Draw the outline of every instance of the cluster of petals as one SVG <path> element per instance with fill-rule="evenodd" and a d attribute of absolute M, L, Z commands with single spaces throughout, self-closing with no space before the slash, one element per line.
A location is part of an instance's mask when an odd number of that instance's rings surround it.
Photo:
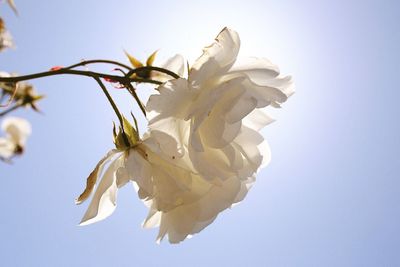
<path fill-rule="evenodd" d="M 5 135 L 4 137 L 0 137 L 0 158 L 4 160 L 9 160 L 14 156 L 23 153 L 27 139 L 31 133 L 31 128 L 30 123 L 26 120 L 21 118 L 13 117 L 8 117 L 1 122 L 1 128 Z"/>
<path fill-rule="evenodd" d="M 24 82 L 16 82 L 18 83 L 10 82 L 0 82 L 0 89 L 1 89 L 6 93 L 13 95 L 18 99 L 22 98 L 28 95 L 36 95 L 36 93 L 33 87 L 30 83 Z M 6 78 L 10 78 L 18 75 L 15 73 L 9 73 L 4 71 L 0 71 L 0 77 Z"/>
<path fill-rule="evenodd" d="M 6 29 L 4 20 L 0 17 L 0 52 L 4 50 L 9 48 L 13 48 L 14 46 L 13 38 L 12 37 L 8 30 Z M 14 0 L 7 0 L 7 2 L 10 7 L 14 12 L 15 14 L 19 14 L 18 13 Z"/>
<path fill-rule="evenodd" d="M 10 48 L 14 47 L 14 44 L 13 39 L 11 35 L 7 29 L 6 30 L 5 24 L 2 18 L 0 18 L 0 52 L 8 48 Z"/>
<path fill-rule="evenodd" d="M 32 84 L 22 81 L 17 83 L 13 82 L 0 82 L 0 102 L 3 107 L 8 105 L 12 103 L 22 106 L 26 107 L 30 107 L 36 111 L 39 111 L 38 106 L 37 108 L 36 102 L 40 100 L 45 96 L 41 95 L 38 95 L 35 89 Z M 16 73 L 11 73 L 0 71 L 0 77 L 4 77 L 7 78 L 16 76 Z"/>
<path fill-rule="evenodd" d="M 262 128 L 273 121 L 264 111 L 269 107 L 279 107 L 295 90 L 290 76 L 282 77 L 277 66 L 266 59 L 251 58 L 243 62 L 236 61 L 240 46 L 239 35 L 234 31 L 225 27 L 211 45 L 205 48 L 202 54 L 188 71 L 187 78 L 170 79 L 157 88 L 158 94 L 151 95 L 146 106 L 148 111 L 149 129 L 138 144 L 125 151 L 113 150 L 100 162 L 93 173 L 95 181 L 100 180 L 91 202 L 81 224 L 89 224 L 105 218 L 111 214 L 116 206 L 117 189 L 129 181 L 133 182 L 139 197 L 149 209 L 149 213 L 143 224 L 146 228 L 159 227 L 158 242 L 166 235 L 171 243 L 177 243 L 192 235 L 197 233 L 214 221 L 220 212 L 243 200 L 255 180 L 255 176 L 260 167 L 268 163 L 270 159 L 269 147 L 259 132 Z M 170 65 L 172 69 L 183 70 L 184 61 L 177 55 Z M 84 194 L 85 199 L 94 187 L 95 182 L 91 181 L 88 192 Z M 106 165 L 107 161 L 111 161 L 103 175 L 101 170 Z"/>

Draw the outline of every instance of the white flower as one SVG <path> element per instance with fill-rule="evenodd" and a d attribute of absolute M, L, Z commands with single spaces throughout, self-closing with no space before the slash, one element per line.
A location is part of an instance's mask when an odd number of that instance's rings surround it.
<path fill-rule="evenodd" d="M 189 236 L 198 233 L 212 222 L 220 212 L 228 208 L 234 203 L 241 201 L 246 194 L 253 181 L 253 177 L 241 180 L 234 177 L 221 181 L 210 182 L 198 173 L 194 172 L 187 160 L 179 153 L 176 140 L 162 132 L 152 131 L 139 147 L 130 153 L 126 160 L 126 171 L 137 185 L 139 197 L 144 200 L 149 209 L 149 213 L 143 225 L 146 228 L 159 227 L 158 242 L 166 235 L 171 243 L 177 243 Z"/>
<path fill-rule="evenodd" d="M 139 196 L 150 209 L 149 214 L 143 224 L 145 228 L 160 226 L 159 234 L 157 240 L 160 241 L 167 234 L 171 243 L 177 243 L 200 231 L 214 220 L 219 212 L 231 206 L 232 203 L 240 201 L 245 195 L 254 178 L 243 181 L 232 178 L 215 184 L 209 182 L 198 174 L 191 171 L 177 151 L 177 143 L 173 138 L 163 133 L 154 131 L 149 133 L 145 139 L 127 151 L 111 150 L 98 164 L 95 169 L 88 178 L 87 187 L 76 202 L 81 203 L 88 198 L 95 185 L 97 180 L 100 180 L 91 202 L 80 224 L 85 225 L 99 221 L 111 215 L 116 207 L 117 190 L 129 181 L 133 182 Z M 102 175 L 102 170 L 109 161 L 111 162 Z M 177 155 L 172 157 L 167 155 Z M 161 144 L 158 140 L 162 140 Z"/>
<path fill-rule="evenodd" d="M 142 140 L 125 150 L 113 150 L 101 161 L 88 179 L 88 187 L 78 200 L 78 204 L 88 197 L 98 178 L 102 177 L 97 189 L 81 224 L 89 224 L 103 219 L 111 214 L 115 208 L 117 189 L 131 181 L 135 186 L 139 196 L 149 208 L 149 213 L 143 224 L 144 228 L 159 227 L 158 242 L 166 235 L 171 243 L 177 243 L 189 236 L 198 233 L 213 221 L 220 212 L 243 200 L 255 179 L 255 174 L 261 165 L 270 161 L 269 149 L 258 131 L 273 120 L 262 111 L 267 106 L 278 107 L 293 93 L 293 85 L 290 77 L 280 77 L 278 68 L 266 59 L 250 59 L 247 63 L 234 65 L 239 49 L 239 38 L 236 32 L 225 28 L 219 35 L 216 42 L 205 49 L 203 54 L 190 69 L 188 79 L 181 78 L 167 81 L 157 89 L 160 94 L 151 96 L 147 105 L 150 115 L 149 131 Z M 102 176 L 101 170 L 108 160 L 113 160 Z"/>
<path fill-rule="evenodd" d="M 240 45 L 239 36 L 235 31 L 225 28 L 217 37 L 213 44 L 205 48 L 202 56 L 197 60 L 189 71 L 188 79 L 181 79 L 171 80 L 158 88 L 159 94 L 151 96 L 146 107 L 150 111 L 150 120 L 149 127 L 153 130 L 158 130 L 173 136 L 178 140 L 184 140 L 179 144 L 181 150 L 188 154 L 195 170 L 211 181 L 218 179 L 223 180 L 235 176 L 241 179 L 246 179 L 251 172 L 250 168 L 254 173 L 258 168 L 264 155 L 264 161 L 268 161 L 269 151 L 265 142 L 262 151 L 257 147 L 263 139 L 258 132 L 263 127 L 273 121 L 263 110 L 268 106 L 279 107 L 293 92 L 293 85 L 291 77 L 279 77 L 279 69 L 266 59 L 253 58 L 249 59 L 242 64 L 235 64 Z M 177 129 L 185 129 L 190 133 L 184 138 L 180 138 L 181 132 Z M 251 168 L 245 164 L 251 164 Z"/>
<path fill-rule="evenodd" d="M 240 42 L 237 33 L 225 28 L 218 36 L 213 44 L 205 48 L 203 54 L 195 63 L 189 71 L 188 79 L 180 79 L 172 80 L 158 87 L 159 94 L 150 96 L 147 106 L 150 117 L 149 128 L 153 131 L 157 131 L 173 137 L 176 141 L 179 154 L 175 155 L 164 152 L 171 157 L 180 158 L 192 172 L 196 174 L 206 184 L 217 190 L 219 195 L 230 194 L 234 192 L 238 195 L 233 198 L 214 198 L 204 194 L 202 205 L 198 206 L 182 206 L 169 213 L 162 212 L 161 218 L 173 224 L 163 228 L 161 222 L 160 233 L 167 231 L 170 236 L 173 225 L 179 221 L 184 229 L 186 221 L 195 220 L 203 210 L 212 211 L 214 206 L 221 208 L 214 211 L 212 219 L 203 223 L 202 227 L 206 226 L 215 218 L 218 213 L 243 199 L 255 180 L 255 175 L 260 166 L 269 162 L 270 158 L 269 147 L 258 131 L 273 120 L 263 111 L 267 106 L 278 107 L 293 93 L 293 84 L 291 78 L 279 76 L 279 68 L 265 59 L 252 58 L 241 64 L 236 64 L 236 58 L 239 51 Z M 239 192 L 224 186 L 217 187 L 226 183 L 230 183 L 240 187 Z M 190 234 L 197 232 L 201 227 L 193 228 L 189 222 L 186 226 Z M 160 209 L 152 205 L 150 214 L 158 213 Z M 173 219 L 164 219 L 173 214 Z M 196 184 L 192 191 L 196 191 Z M 162 143 L 162 137 L 158 141 Z"/>
<path fill-rule="evenodd" d="M 175 73 L 180 76 L 183 76 L 184 72 L 184 58 L 180 55 L 176 55 L 168 59 L 163 63 L 159 66 L 162 68 L 166 69 Z M 165 82 L 174 78 L 164 73 L 156 71 L 152 71 L 151 76 L 152 79 L 158 81 Z"/>
<path fill-rule="evenodd" d="M 31 133 L 31 127 L 28 121 L 25 120 L 25 119 L 13 117 L 9 117 L 4 119 L 1 125 L 2 130 L 6 133 L 6 137 L 0 137 L 0 158 L 5 159 L 9 159 L 15 155 L 23 153 L 27 139 Z"/>

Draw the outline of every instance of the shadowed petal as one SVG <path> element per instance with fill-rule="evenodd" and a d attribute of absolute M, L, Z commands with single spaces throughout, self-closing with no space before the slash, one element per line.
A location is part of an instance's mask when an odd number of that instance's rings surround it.
<path fill-rule="evenodd" d="M 119 157 L 112 162 L 108 167 L 99 183 L 98 187 L 95 192 L 92 200 L 87 210 L 80 223 L 81 226 L 86 225 L 97 222 L 106 218 L 112 214 L 116 207 L 117 188 L 116 173 L 119 167 L 123 167 L 124 157 L 120 155 Z"/>
<path fill-rule="evenodd" d="M 116 150 L 112 150 L 106 154 L 106 156 L 101 159 L 98 163 L 95 168 L 90 174 L 87 179 L 86 186 L 84 190 L 80 195 L 75 201 L 75 204 L 80 204 L 84 202 L 91 194 L 94 188 L 99 176 L 101 175 L 103 168 L 111 159 L 118 151 Z"/>

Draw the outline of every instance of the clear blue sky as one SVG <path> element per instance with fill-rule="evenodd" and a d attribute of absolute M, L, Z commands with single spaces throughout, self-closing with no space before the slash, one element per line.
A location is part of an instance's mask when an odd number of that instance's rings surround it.
<path fill-rule="evenodd" d="M 157 245 L 154 241 L 158 230 L 144 230 L 139 227 L 148 211 L 129 186 L 120 191 L 117 210 L 109 219 L 93 225 L 77 227 L 86 206 L 74 206 L 74 199 L 83 188 L 87 176 L 98 161 L 111 147 L 111 125 L 114 115 L 97 85 L 90 79 L 67 76 L 33 81 L 36 88 L 48 97 L 39 104 L 45 115 L 23 110 L 15 114 L 31 120 L 33 131 L 25 155 L 11 166 L 0 164 L 0 207 L 1 213 L 0 236 L 0 266 L 400 266 L 400 185 L 398 168 L 400 164 L 399 89 L 400 65 L 400 7 L 397 1 L 185 1 L 104 1 L 100 0 L 38 1 L 15 0 L 20 13 L 18 19 L 5 4 L 0 6 L 0 11 L 14 37 L 18 48 L 0 54 L 0 70 L 17 71 L 24 74 L 46 70 L 55 65 L 68 65 L 83 59 L 105 58 L 125 61 L 123 48 L 142 59 L 158 48 L 161 60 L 180 52 L 193 61 L 225 25 L 239 31 L 242 42 L 241 56 L 264 56 L 279 64 L 283 73 L 294 75 L 297 91 L 281 109 L 273 112 L 277 121 L 262 131 L 271 144 L 272 163 L 258 174 L 257 182 L 244 202 L 220 215 L 215 222 L 198 235 L 174 247 L 167 242 Z M 119 91 L 113 94 L 124 110 L 140 113 L 128 95 Z M 142 96 L 149 92 L 150 88 L 143 88 Z"/>

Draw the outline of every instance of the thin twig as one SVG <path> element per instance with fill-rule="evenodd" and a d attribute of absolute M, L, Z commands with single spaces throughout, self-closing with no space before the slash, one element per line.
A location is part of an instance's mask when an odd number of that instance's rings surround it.
<path fill-rule="evenodd" d="M 164 73 L 176 79 L 180 78 L 181 77 L 177 74 L 171 71 L 160 67 L 150 66 L 142 66 L 144 67 L 139 67 L 131 70 L 128 72 L 126 76 L 129 77 L 133 74 L 135 73 L 139 73 L 145 71 L 155 71 L 159 72 Z"/>
<path fill-rule="evenodd" d="M 20 103 L 18 104 L 17 104 L 10 108 L 4 111 L 0 112 L 0 117 L 4 116 L 9 113 L 19 108 L 20 107 L 24 106 L 22 105 L 24 104 Z"/>
<path fill-rule="evenodd" d="M 133 96 L 135 100 L 138 104 L 141 110 L 145 117 L 147 116 L 145 108 L 143 105 L 143 104 L 140 100 L 137 94 L 136 93 L 135 88 L 129 83 L 130 84 L 126 84 L 125 86 L 129 93 Z"/>
<path fill-rule="evenodd" d="M 97 82 L 103 91 L 112 107 L 118 118 L 122 129 L 124 142 L 127 147 L 131 146 L 130 145 L 129 141 L 125 133 L 124 128 L 124 123 L 123 118 L 114 101 L 111 96 L 107 90 L 107 89 L 100 79 L 101 78 L 95 77 L 94 78 Z"/>
<path fill-rule="evenodd" d="M 127 69 L 130 71 L 134 69 L 122 63 L 110 60 L 96 59 L 94 60 L 84 60 L 79 63 L 77 63 L 67 67 L 64 68 L 67 69 L 72 69 L 81 66 L 90 65 L 88 64 L 103 63 L 116 65 Z"/>
<path fill-rule="evenodd" d="M 17 93 L 17 89 L 18 89 L 17 85 L 15 83 L 15 87 L 10 98 L 9 99 L 6 103 L 7 104 L 2 105 L 4 104 L 0 104 L 0 107 L 7 107 L 11 104 L 15 97 Z"/>

